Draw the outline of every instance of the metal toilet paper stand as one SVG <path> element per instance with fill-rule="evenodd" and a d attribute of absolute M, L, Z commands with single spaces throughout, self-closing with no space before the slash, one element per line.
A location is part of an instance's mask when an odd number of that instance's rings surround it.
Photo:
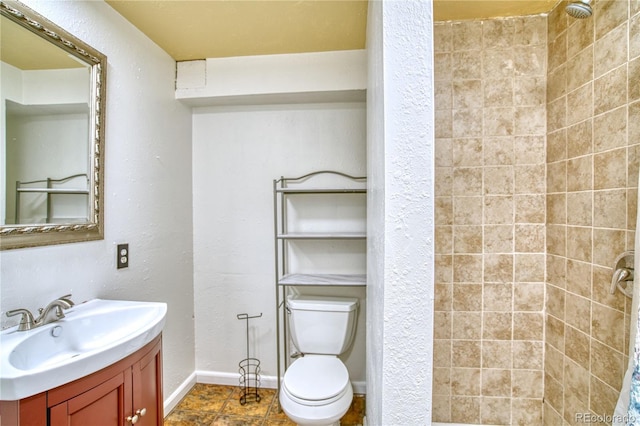
<path fill-rule="evenodd" d="M 237 320 L 246 320 L 246 358 L 239 362 L 239 370 L 240 376 L 239 381 L 242 391 L 239 401 L 241 405 L 245 405 L 248 402 L 260 402 L 261 398 L 258 391 L 260 384 L 260 361 L 256 358 L 250 357 L 249 350 L 249 319 L 258 318 L 262 317 L 262 314 L 254 316 L 250 316 L 245 313 L 237 314 Z"/>

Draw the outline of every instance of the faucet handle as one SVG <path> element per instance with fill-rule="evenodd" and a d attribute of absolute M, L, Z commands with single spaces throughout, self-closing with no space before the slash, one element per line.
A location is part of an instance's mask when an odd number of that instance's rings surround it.
<path fill-rule="evenodd" d="M 11 310 L 6 312 L 6 316 L 11 317 L 19 314 L 22 315 L 21 319 L 19 324 L 18 331 L 24 331 L 32 329 L 34 326 L 34 321 L 33 316 L 29 310 L 20 308 L 20 309 Z"/>
<path fill-rule="evenodd" d="M 71 306 L 73 306 L 76 304 L 71 300 L 72 294 L 68 294 L 63 296 L 62 296 L 58 298 L 58 300 L 62 300 L 66 302 Z"/>

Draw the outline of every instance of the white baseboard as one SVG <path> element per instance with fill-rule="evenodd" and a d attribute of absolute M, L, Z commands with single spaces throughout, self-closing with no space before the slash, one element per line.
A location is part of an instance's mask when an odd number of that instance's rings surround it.
<path fill-rule="evenodd" d="M 166 417 L 175 407 L 187 394 L 197 382 L 196 373 L 192 372 L 183 383 L 179 385 L 177 389 L 168 397 L 164 400 L 164 413 Z"/>
<path fill-rule="evenodd" d="M 233 373 L 197 370 L 195 373 L 197 378 L 197 383 L 215 384 L 224 385 L 239 386 L 240 374 L 238 373 Z M 276 376 L 272 376 L 260 375 L 260 388 L 275 389 L 277 388 L 277 380 Z M 352 381 L 353 390 L 355 394 L 366 394 L 366 382 L 362 381 Z"/>

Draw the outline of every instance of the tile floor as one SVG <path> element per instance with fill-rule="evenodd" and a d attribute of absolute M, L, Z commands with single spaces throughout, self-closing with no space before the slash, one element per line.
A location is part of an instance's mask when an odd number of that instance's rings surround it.
<path fill-rule="evenodd" d="M 227 425 L 246 426 L 296 425 L 282 412 L 278 412 L 276 389 L 260 389 L 259 394 L 261 398 L 261 402 L 248 402 L 244 406 L 239 403 L 242 388 L 238 387 L 219 385 L 196 384 L 176 407 L 165 417 L 164 426 L 185 426 L 189 425 L 200 426 Z M 355 426 L 362 425 L 365 412 L 365 397 L 361 395 L 355 395 L 349 410 L 341 420 L 341 426 Z"/>

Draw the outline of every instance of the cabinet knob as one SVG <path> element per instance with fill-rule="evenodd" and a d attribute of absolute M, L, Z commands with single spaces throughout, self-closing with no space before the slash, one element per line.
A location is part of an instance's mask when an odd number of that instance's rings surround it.
<path fill-rule="evenodd" d="M 141 418 L 142 417 L 146 414 L 146 408 L 143 408 L 136 411 L 137 416 L 138 414 Z"/>
<path fill-rule="evenodd" d="M 126 421 L 131 423 L 134 424 L 138 422 L 139 417 L 137 414 L 133 416 L 128 416 L 126 419 Z"/>

